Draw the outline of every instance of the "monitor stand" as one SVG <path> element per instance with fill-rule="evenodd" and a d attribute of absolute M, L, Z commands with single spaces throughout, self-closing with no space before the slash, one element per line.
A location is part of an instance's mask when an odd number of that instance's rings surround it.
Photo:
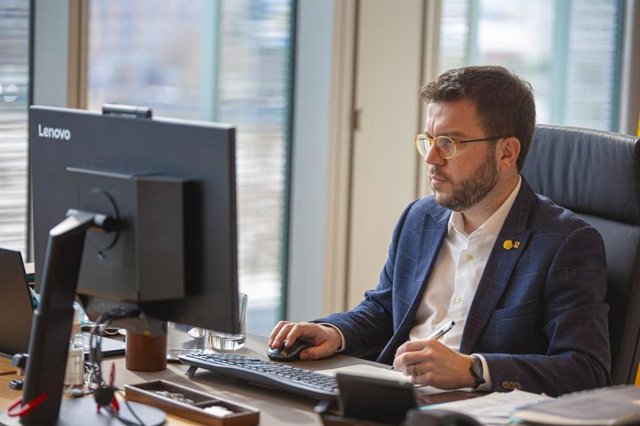
<path fill-rule="evenodd" d="M 76 291 L 86 232 L 90 228 L 97 228 L 109 232 L 117 229 L 117 220 L 109 216 L 80 210 L 68 210 L 67 218 L 50 230 L 42 278 L 40 304 L 34 312 L 22 398 L 20 409 L 25 413 L 19 418 L 22 425 L 55 424 L 60 412 L 64 379 L 72 320 L 74 313 L 73 303 Z M 96 412 L 95 404 L 89 404 L 87 412 L 78 416 L 86 421 L 86 416 Z"/>

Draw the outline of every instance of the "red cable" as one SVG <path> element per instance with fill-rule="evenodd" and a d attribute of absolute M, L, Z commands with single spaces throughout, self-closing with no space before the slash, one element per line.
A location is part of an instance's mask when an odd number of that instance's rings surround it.
<path fill-rule="evenodd" d="M 35 398 L 22 406 L 22 397 L 19 398 L 8 407 L 7 412 L 8 416 L 13 417 L 21 417 L 25 415 L 47 400 L 47 395 L 44 393 L 42 393 Z M 14 410 L 17 406 L 21 406 L 19 410 L 15 411 Z"/>

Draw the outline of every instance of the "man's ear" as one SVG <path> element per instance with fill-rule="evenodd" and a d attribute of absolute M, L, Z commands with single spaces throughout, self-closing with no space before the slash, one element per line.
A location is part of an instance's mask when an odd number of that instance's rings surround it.
<path fill-rule="evenodd" d="M 512 166 L 515 166 L 520 153 L 521 146 L 520 142 L 518 138 L 514 136 L 510 136 L 500 140 L 498 143 L 496 151 L 497 161 L 500 169 L 506 169 Z"/>

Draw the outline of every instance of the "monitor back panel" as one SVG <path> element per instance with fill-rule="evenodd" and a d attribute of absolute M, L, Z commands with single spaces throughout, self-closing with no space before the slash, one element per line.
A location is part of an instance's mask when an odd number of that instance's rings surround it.
<path fill-rule="evenodd" d="M 186 297 L 179 299 L 144 302 L 144 311 L 153 317 L 212 329 L 229 330 L 237 328 L 237 312 L 232 319 L 228 314 L 229 309 L 237 311 L 237 265 L 235 194 L 235 128 L 217 123 L 198 123 L 161 118 L 139 119 L 102 114 L 95 112 L 33 105 L 30 109 L 29 148 L 32 175 L 34 250 L 36 276 L 42 277 L 49 230 L 63 220 L 69 208 L 83 208 L 84 194 L 89 193 L 77 185 L 77 173 L 70 172 L 69 168 L 85 169 L 142 176 L 149 175 L 164 175 L 196 182 L 198 188 L 186 207 L 190 213 L 185 223 L 185 269 Z M 78 284 L 78 293 L 97 298 L 113 299 L 115 294 L 125 294 L 133 288 L 126 277 L 135 276 L 129 269 L 133 263 L 124 247 L 131 242 L 122 232 L 107 257 L 83 257 Z M 175 285 L 166 277 L 161 277 L 153 284 L 158 288 Z M 85 248 L 94 244 L 93 235 L 87 235 Z M 225 306 L 230 308 L 216 310 L 215 306 Z M 110 194 L 118 202 L 118 193 Z"/>

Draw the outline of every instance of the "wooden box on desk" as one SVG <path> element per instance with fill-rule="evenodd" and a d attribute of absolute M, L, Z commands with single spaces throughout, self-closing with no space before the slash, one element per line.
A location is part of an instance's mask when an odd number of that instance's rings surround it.
<path fill-rule="evenodd" d="M 220 426 L 238 426 L 257 425 L 259 421 L 259 411 L 251 407 L 244 405 L 207 393 L 198 391 L 173 383 L 163 380 L 157 380 L 133 385 L 125 385 L 126 399 L 151 405 L 171 414 L 195 421 L 203 425 Z M 233 414 L 226 416 L 219 416 L 206 412 L 204 408 L 212 406 L 221 406 L 233 412 Z M 163 391 L 180 394 L 193 402 L 193 404 L 177 400 L 158 394 L 159 391 Z"/>

